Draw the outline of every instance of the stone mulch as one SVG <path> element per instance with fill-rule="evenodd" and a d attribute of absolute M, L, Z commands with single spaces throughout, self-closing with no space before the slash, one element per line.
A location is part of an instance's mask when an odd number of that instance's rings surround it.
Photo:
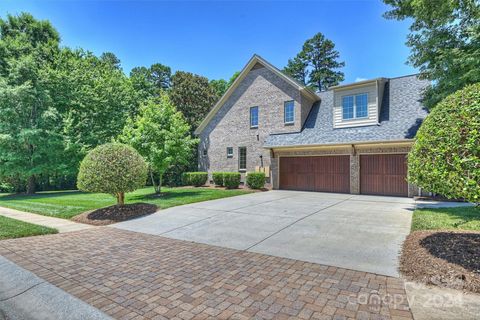
<path fill-rule="evenodd" d="M 400 271 L 409 279 L 429 284 L 477 293 L 480 293 L 480 232 L 466 231 L 418 231 L 410 234 L 404 243 L 402 253 Z"/>
<path fill-rule="evenodd" d="M 118 319 L 361 319 L 412 319 L 406 296 L 402 279 L 389 277 L 261 254 L 194 243 L 110 228 L 104 227 L 77 232 L 29 238 L 0 241 L 0 254 L 46 280 Z"/>

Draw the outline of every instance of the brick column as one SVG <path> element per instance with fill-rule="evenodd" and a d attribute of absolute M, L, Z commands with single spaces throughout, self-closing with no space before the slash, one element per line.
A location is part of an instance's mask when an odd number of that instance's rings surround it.
<path fill-rule="evenodd" d="M 271 158 L 271 167 L 270 165 L 271 173 L 271 178 L 272 188 L 275 189 L 279 189 L 279 179 L 278 174 L 279 176 L 279 170 L 278 172 L 279 166 L 278 168 L 279 161 L 278 157 L 274 158 Z"/>
<path fill-rule="evenodd" d="M 358 154 L 351 154 L 350 157 L 350 193 L 355 194 L 359 194 L 360 192 L 360 159 Z"/>

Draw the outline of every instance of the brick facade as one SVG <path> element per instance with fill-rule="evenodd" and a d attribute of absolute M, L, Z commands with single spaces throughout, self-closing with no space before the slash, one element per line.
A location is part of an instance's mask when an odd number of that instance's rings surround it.
<path fill-rule="evenodd" d="M 247 172 L 254 171 L 256 166 L 260 166 L 262 161 L 264 166 L 271 166 L 270 151 L 264 148 L 265 139 L 272 133 L 288 133 L 300 131 L 311 107 L 314 102 L 301 94 L 299 90 L 269 69 L 257 64 L 247 75 L 205 128 L 199 136 L 200 140 L 199 149 L 199 170 L 210 172 L 221 171 L 239 172 L 239 147 L 247 147 Z M 295 121 L 293 125 L 285 125 L 284 120 L 284 102 L 294 100 L 295 110 Z M 258 105 L 259 113 L 258 128 L 250 128 L 250 108 Z M 227 147 L 233 147 L 233 157 L 227 158 Z"/>
<path fill-rule="evenodd" d="M 241 172 L 243 182 L 246 172 L 255 171 L 256 166 L 270 167 L 270 182 L 274 189 L 279 189 L 279 157 L 292 156 L 350 155 L 350 194 L 360 194 L 360 155 L 365 154 L 405 154 L 409 152 L 412 140 L 422 120 L 427 114 L 420 102 L 420 93 L 429 84 L 413 76 L 385 79 L 375 84 L 380 88 L 381 95 L 377 97 L 379 110 L 371 110 L 379 115 L 378 125 L 345 127 L 339 129 L 333 127 L 334 119 L 334 90 L 317 93 L 318 100 L 314 101 L 315 93 L 306 94 L 304 90 L 290 81 L 266 62 L 257 57 L 248 66 L 245 76 L 240 78 L 239 82 L 220 105 L 215 107 L 215 113 L 205 121 L 205 125 L 197 133 L 200 139 L 198 164 L 199 170 L 208 172 L 211 179 L 211 173 L 217 171 Z M 295 109 L 294 124 L 284 124 L 284 105 L 285 101 L 294 101 Z M 258 107 L 258 127 L 250 128 L 250 111 L 251 107 Z M 239 147 L 246 147 L 246 170 L 240 170 L 239 165 Z M 408 196 L 415 196 L 419 190 L 413 185 L 408 185 Z M 233 156 L 227 157 L 227 148 L 233 148 Z M 363 141 L 357 144 L 352 141 Z"/>

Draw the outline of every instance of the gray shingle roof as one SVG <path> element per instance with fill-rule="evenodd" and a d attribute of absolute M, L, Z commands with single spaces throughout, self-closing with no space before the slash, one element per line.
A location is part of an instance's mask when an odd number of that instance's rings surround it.
<path fill-rule="evenodd" d="M 379 124 L 367 126 L 350 128 L 333 128 L 333 90 L 319 93 L 321 101 L 314 104 L 301 132 L 297 133 L 277 134 L 271 134 L 267 139 L 264 146 L 269 147 L 303 145 L 339 144 L 344 143 L 384 141 L 394 141 L 413 138 L 427 113 L 421 102 L 421 96 L 424 89 L 429 85 L 428 81 L 418 79 L 416 75 L 388 79 L 385 85 Z"/>

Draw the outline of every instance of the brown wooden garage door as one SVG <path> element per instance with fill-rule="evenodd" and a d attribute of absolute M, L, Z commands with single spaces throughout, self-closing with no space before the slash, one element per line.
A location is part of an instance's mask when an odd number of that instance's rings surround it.
<path fill-rule="evenodd" d="M 312 191 L 335 192 L 346 193 L 350 193 L 350 169 L 349 156 L 322 156 L 318 157 L 280 157 L 280 189 Z"/>
<path fill-rule="evenodd" d="M 407 160 L 405 154 L 387 154 L 383 155 L 360 155 L 360 193 L 365 194 L 401 196 L 408 196 L 408 185 L 406 180 L 407 176 Z"/>

